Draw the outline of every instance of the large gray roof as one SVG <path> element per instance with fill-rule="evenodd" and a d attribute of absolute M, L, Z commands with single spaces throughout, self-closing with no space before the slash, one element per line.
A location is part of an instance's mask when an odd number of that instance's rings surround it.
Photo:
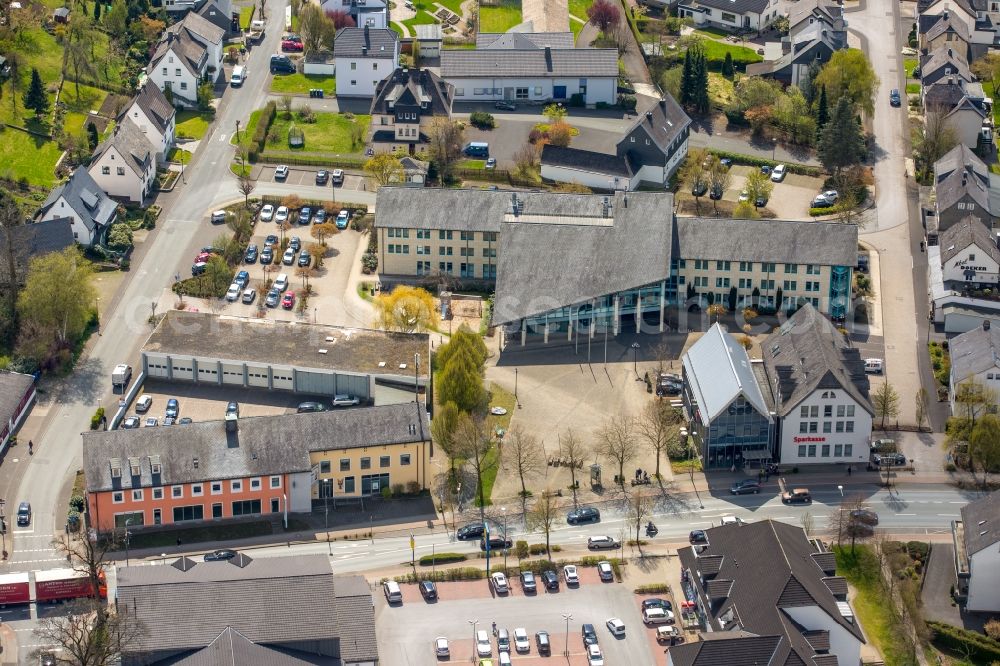
<path fill-rule="evenodd" d="M 988 330 L 980 326 L 952 338 L 949 342 L 949 348 L 951 364 L 950 374 L 954 385 L 970 380 L 974 375 L 1000 366 L 1000 327 L 991 326 Z"/>
<path fill-rule="evenodd" d="M 828 575 L 813 558 L 815 548 L 800 527 L 769 519 L 753 523 L 724 525 L 707 530 L 708 546 L 696 555 L 691 546 L 679 550 L 681 564 L 692 571 L 692 580 L 704 606 L 709 610 L 708 621 L 713 629 L 711 636 L 721 636 L 741 630 L 755 636 L 780 636 L 784 639 L 774 651 L 775 658 L 759 662 L 781 665 L 812 664 L 817 652 L 804 635 L 806 628 L 794 621 L 789 608 L 816 607 L 860 642 L 864 642 L 861 627 L 841 614 L 837 599 L 823 581 Z M 708 597 L 699 573 L 703 559 L 715 555 L 723 556 L 717 573 L 705 574 L 705 581 L 732 581 L 725 594 Z M 702 660 L 683 661 L 679 663 L 701 666 L 714 666 L 755 663 L 741 659 L 732 661 Z M 731 643 L 732 654 L 743 654 L 738 643 Z M 767 647 L 757 646 L 756 654 L 767 654 Z"/>
<path fill-rule="evenodd" d="M 398 47 L 398 36 L 394 31 L 389 29 L 374 28 L 344 27 L 337 32 L 334 44 L 334 57 L 373 58 L 393 58 Z"/>
<path fill-rule="evenodd" d="M 631 178 L 632 173 L 629 168 L 627 160 L 612 154 L 574 148 L 557 146 L 550 144 L 544 144 L 541 154 L 541 164 L 564 167 L 605 174 L 611 177 Z"/>
<path fill-rule="evenodd" d="M 94 163 L 110 149 L 114 148 L 123 159 L 128 167 L 139 177 L 143 178 L 145 172 L 155 159 L 155 148 L 141 129 L 132 119 L 126 117 L 116 124 L 113 134 L 104 141 L 94 152 L 93 159 Z"/>
<path fill-rule="evenodd" d="M 823 315 L 810 304 L 806 304 L 761 343 L 762 356 L 779 415 L 783 417 L 795 409 L 799 403 L 817 390 L 836 389 L 846 391 L 868 414 L 874 414 L 869 393 L 869 383 L 860 351 Z"/>
<path fill-rule="evenodd" d="M 752 13 L 759 14 L 763 13 L 767 8 L 769 4 L 769 0 L 694 0 L 690 3 L 695 6 L 708 7 L 738 14 Z"/>
<path fill-rule="evenodd" d="M 971 245 L 975 246 L 994 261 L 1000 264 L 1000 249 L 997 244 L 997 239 L 980 219 L 968 214 L 957 223 L 951 226 L 942 233 L 939 238 L 939 245 L 941 249 L 941 258 L 942 266 L 960 253 L 964 253 Z"/>
<path fill-rule="evenodd" d="M 326 555 L 300 555 L 289 557 L 263 558 L 250 561 L 192 562 L 185 572 L 179 564 L 154 566 L 146 565 L 119 568 L 117 576 L 118 602 L 133 610 L 146 628 L 146 634 L 129 646 L 136 654 L 200 649 L 212 643 L 229 626 L 256 644 L 281 646 L 339 639 L 342 660 L 355 662 L 378 661 L 372 598 L 366 584 L 364 595 L 358 596 L 357 576 L 334 576 Z M 342 607 L 341 600 L 356 600 Z"/>
<path fill-rule="evenodd" d="M 208 645 L 190 656 L 172 663 L 172 666 L 307 666 L 316 662 L 302 660 L 270 648 L 258 645 L 232 627 L 227 627 Z"/>
<path fill-rule="evenodd" d="M 147 79 L 143 86 L 133 100 L 132 104 L 125 108 L 119 116 L 118 121 L 121 122 L 122 116 L 127 114 L 132 105 L 137 105 L 151 122 L 153 122 L 161 133 L 165 132 L 176 112 L 164 94 L 151 79 Z"/>
<path fill-rule="evenodd" d="M 221 44 L 225 36 L 226 31 L 196 12 L 189 12 L 180 23 L 187 30 L 206 44 Z"/>
<path fill-rule="evenodd" d="M 328 370 L 347 373 L 413 377 L 412 361 L 416 353 L 427 356 L 429 335 L 421 333 L 400 333 L 375 330 L 215 315 L 211 313 L 170 310 L 152 333 L 143 348 L 144 352 L 190 357 Z M 422 376 L 426 376 L 426 368 L 421 368 Z"/>
<path fill-rule="evenodd" d="M 201 67 L 205 64 L 208 54 L 204 38 L 193 30 L 188 29 L 188 18 L 197 15 L 193 12 L 189 12 L 182 21 L 166 29 L 151 58 L 147 71 L 151 71 L 168 52 L 172 51 L 178 55 L 183 65 L 193 74 L 197 77 L 201 72 Z M 200 19 L 213 28 L 218 28 L 205 20 Z M 207 28 L 201 32 L 208 32 Z M 190 25 L 194 24 L 193 18 Z"/>
<path fill-rule="evenodd" d="M 117 205 L 94 180 L 86 168 L 78 168 L 67 181 L 57 186 L 52 190 L 40 209 L 40 214 L 45 215 L 60 198 L 64 198 L 66 202 L 79 217 L 84 225 L 92 232 L 96 226 L 108 226 L 116 215 Z M 58 209 L 57 214 L 63 215 Z"/>
<path fill-rule="evenodd" d="M 572 49 L 576 46 L 573 32 L 543 32 L 535 33 L 510 32 L 506 33 L 478 33 L 476 39 L 476 49 L 541 49 L 547 46 L 553 49 Z"/>
<path fill-rule="evenodd" d="M 34 383 L 34 377 L 30 375 L 4 371 L 0 371 L 0 425 L 0 430 L 16 416 L 19 405 L 27 393 L 32 390 Z"/>
<path fill-rule="evenodd" d="M 955 172 L 963 169 L 977 176 L 984 184 L 988 183 L 989 170 L 983 161 L 973 150 L 963 143 L 959 143 L 934 163 L 934 174 L 935 182 L 939 182 Z"/>
<path fill-rule="evenodd" d="M 852 224 L 774 220 L 744 220 L 684 217 L 676 217 L 678 245 L 676 256 L 683 259 L 733 260 L 737 259 L 746 261 L 846 266 L 854 266 L 857 260 L 858 228 Z"/>
<path fill-rule="evenodd" d="M 779 635 L 761 636 L 746 635 L 742 632 L 725 632 L 717 636 L 709 633 L 710 639 L 694 641 L 673 646 L 669 650 L 669 663 L 673 666 L 760 666 L 764 664 L 777 664 L 775 656 L 781 646 L 783 637 Z"/>
<path fill-rule="evenodd" d="M 952 75 L 959 76 L 967 81 L 972 81 L 973 77 L 964 55 L 963 49 L 944 44 L 927 54 L 921 58 L 921 78 L 925 77 L 943 67 L 950 67 Z"/>
<path fill-rule="evenodd" d="M 0 227 L 0 250 L 5 256 L 7 245 L 7 233 L 11 233 L 11 246 L 14 254 L 15 272 L 19 282 L 24 282 L 31 260 L 52 252 L 60 251 L 74 244 L 71 219 L 64 217 L 59 217 L 47 221 L 20 225 L 9 228 Z M 0 277 L 8 277 L 9 266 L 6 260 L 0 262 Z"/>
<path fill-rule="evenodd" d="M 375 226 L 381 228 L 437 229 L 460 231 L 474 231 L 499 232 L 502 218 L 510 204 L 509 193 L 497 191 L 430 188 L 382 187 L 377 191 Z M 441 215 L 441 211 L 448 211 L 449 215 Z"/>
<path fill-rule="evenodd" d="M 1000 541 L 1000 492 L 992 492 L 986 496 L 965 505 L 961 510 L 966 549 L 969 556 L 989 547 L 995 547 Z M 990 584 L 996 585 L 996 581 L 986 581 Z"/>
<path fill-rule="evenodd" d="M 83 457 L 88 491 L 92 492 L 303 472 L 311 469 L 309 451 L 334 450 L 427 441 L 430 437 L 426 411 L 421 403 L 398 404 L 314 413 L 240 418 L 236 432 L 228 432 L 225 421 L 198 422 L 182 425 L 88 432 L 83 433 Z M 139 476 L 131 476 L 129 459 L 139 460 Z M 112 477 L 112 461 L 119 461 L 120 477 Z M 158 460 L 162 471 L 155 476 L 150 465 Z"/>
<path fill-rule="evenodd" d="M 371 107 L 371 114 L 392 114 L 396 108 L 404 106 L 419 107 L 421 118 L 437 115 L 447 118 L 451 116 L 454 94 L 454 86 L 443 80 L 432 71 L 427 69 L 413 69 L 397 68 L 392 74 L 378 83 Z"/>
<path fill-rule="evenodd" d="M 846 25 L 842 6 L 834 0 L 802 0 L 792 4 L 788 11 L 790 27 L 793 33 L 798 25 L 812 17 L 820 19 L 835 30 L 846 30 Z"/>
<path fill-rule="evenodd" d="M 686 376 L 698 406 L 698 416 L 706 427 L 737 398 L 741 395 L 762 415 L 770 419 L 768 407 L 755 376 L 751 362 L 744 347 L 729 335 L 721 324 L 716 323 L 699 339 L 689 349 L 681 358 Z"/>
<path fill-rule="evenodd" d="M 591 48 L 571 49 L 499 49 L 489 48 L 472 50 L 443 50 L 440 55 L 440 66 L 441 76 L 448 80 L 471 78 L 550 77 L 618 77 L 618 54 L 616 49 L 595 49 Z"/>
<path fill-rule="evenodd" d="M 595 195 L 497 192 L 510 200 L 517 196 L 519 214 L 504 214 L 498 253 L 496 293 L 493 314 L 493 323 L 502 324 L 543 313 L 556 307 L 586 302 L 603 295 L 658 282 L 669 278 L 673 199 L 671 194 L 650 192 L 617 193 L 611 198 Z"/>

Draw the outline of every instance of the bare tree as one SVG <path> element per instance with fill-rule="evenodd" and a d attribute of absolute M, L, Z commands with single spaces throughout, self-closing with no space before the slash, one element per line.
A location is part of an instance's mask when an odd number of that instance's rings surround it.
<path fill-rule="evenodd" d="M 58 663 L 85 666 L 110 666 L 121 663 L 122 654 L 127 650 L 133 654 L 137 651 L 136 647 L 141 638 L 147 634 L 145 626 L 124 603 L 114 610 L 100 601 L 89 599 L 80 599 L 72 602 L 65 607 L 62 613 L 44 618 L 33 632 L 41 645 L 58 647 Z M 37 649 L 33 656 L 38 660 L 45 649 Z"/>
<path fill-rule="evenodd" d="M 529 530 L 539 530 L 544 533 L 547 557 L 550 557 L 550 534 L 558 519 L 558 505 L 551 491 L 547 490 L 537 499 L 529 512 L 525 515 L 526 525 Z"/>
<path fill-rule="evenodd" d="M 639 453 L 637 441 L 635 435 L 635 423 L 631 416 L 622 414 L 610 418 L 603 423 L 596 433 L 595 452 L 613 461 L 618 469 L 617 481 L 624 493 L 625 489 L 624 468 L 636 459 Z"/>
<path fill-rule="evenodd" d="M 336 27 L 332 19 L 327 16 L 318 4 L 309 3 L 302 7 L 299 13 L 299 29 L 303 37 L 303 48 L 305 55 L 330 49 L 333 45 L 336 31 Z"/>
<path fill-rule="evenodd" d="M 108 552 L 115 550 L 119 542 L 115 532 L 91 539 L 85 524 L 80 531 L 80 538 L 74 538 L 72 534 L 66 533 L 52 541 L 53 548 L 68 559 L 71 569 L 87 576 L 91 583 L 92 595 L 95 600 L 99 599 L 99 591 L 103 584 L 102 580 L 104 576 L 104 564 Z"/>
<path fill-rule="evenodd" d="M 637 491 L 632 493 L 628 501 L 628 514 L 629 520 L 633 523 L 635 530 L 635 536 L 636 544 L 639 550 L 640 556 L 642 555 L 641 529 L 643 524 L 652 514 L 652 501 L 651 497 Z"/>
<path fill-rule="evenodd" d="M 454 402 L 448 402 L 438 408 L 431 424 L 431 431 L 434 443 L 442 449 L 449 460 L 450 477 L 453 484 L 455 480 L 455 463 L 459 452 L 456 445 L 457 428 L 460 422 L 460 413 Z"/>
<path fill-rule="evenodd" d="M 800 516 L 800 523 L 807 537 L 809 537 L 813 529 L 814 525 L 814 518 L 811 512 L 807 511 Z"/>
<path fill-rule="evenodd" d="M 484 420 L 463 414 L 460 418 L 455 435 L 455 441 L 459 457 L 464 458 L 475 474 L 476 482 L 476 495 L 480 510 L 481 519 L 485 519 L 485 501 L 483 480 L 487 473 L 495 468 L 497 464 L 497 456 L 491 455 L 492 443 L 492 435 Z"/>
<path fill-rule="evenodd" d="M 428 135 L 430 143 L 429 150 L 432 158 L 437 164 L 442 182 L 450 175 L 454 161 L 460 156 L 464 134 L 463 126 L 457 122 L 444 118 L 434 117 L 428 131 Z"/>
<path fill-rule="evenodd" d="M 846 498 L 839 507 L 832 510 L 828 519 L 828 529 L 836 536 L 838 547 L 845 540 L 851 540 L 851 552 L 855 553 L 855 542 L 866 540 L 874 536 L 874 529 L 877 522 L 877 515 L 868 509 L 863 495 L 857 494 Z"/>
<path fill-rule="evenodd" d="M 574 431 L 570 428 L 564 433 L 559 436 L 559 457 L 566 461 L 570 468 L 571 480 L 571 487 L 573 494 L 574 509 L 577 507 L 577 499 L 578 483 L 576 479 L 576 470 L 585 463 L 586 458 L 591 453 L 590 449 L 582 439 L 578 438 Z"/>
<path fill-rule="evenodd" d="M 684 179 L 685 185 L 691 188 L 691 192 L 695 199 L 696 203 L 696 211 L 700 212 L 700 198 L 704 195 L 710 184 L 710 177 L 711 173 L 708 168 L 707 153 L 706 149 L 696 149 L 688 154 L 684 167 Z"/>
<path fill-rule="evenodd" d="M 637 428 L 640 438 L 653 450 L 655 457 L 655 477 L 660 480 L 660 463 L 662 454 L 667 450 L 671 440 L 675 441 L 679 436 L 679 427 L 682 417 L 679 411 L 666 402 L 657 400 L 647 404 L 640 413 L 637 422 Z"/>
<path fill-rule="evenodd" d="M 719 196 L 712 196 L 714 212 L 718 212 L 717 204 L 718 200 L 725 191 L 730 186 L 731 180 L 731 174 L 729 170 L 725 165 L 721 163 L 717 157 L 712 155 L 712 163 L 710 171 L 710 187 L 711 191 L 717 193 Z"/>
<path fill-rule="evenodd" d="M 293 98 L 289 95 L 286 94 L 281 96 L 279 102 L 279 106 L 282 110 L 286 119 L 292 119 L 292 112 Z"/>
<path fill-rule="evenodd" d="M 922 428 L 924 424 L 928 420 L 929 402 L 929 396 L 928 391 L 922 387 L 918 389 L 918 390 L 915 396 L 915 413 L 917 421 L 917 425 L 918 429 Z"/>
<path fill-rule="evenodd" d="M 249 210 L 249 196 L 252 194 L 256 187 L 256 183 L 245 171 L 238 179 L 238 190 L 245 195 L 245 207 Z"/>
<path fill-rule="evenodd" d="M 526 515 L 527 511 L 526 502 L 529 495 L 526 485 L 526 479 L 536 474 L 543 469 L 542 452 L 541 444 L 537 438 L 530 434 L 525 432 L 520 425 L 513 425 L 506 433 L 502 446 L 504 464 L 512 467 L 518 476 L 522 489 L 520 493 L 522 506 L 522 514 Z"/>
<path fill-rule="evenodd" d="M 0 191 L 0 232 L 3 236 L 0 246 L 0 264 L 4 269 L 0 274 L 4 276 L 4 282 L 0 284 L 5 302 L 5 309 L 13 320 L 16 315 L 17 296 L 19 288 L 19 283 L 14 242 L 14 227 L 24 223 L 24 216 L 17 202 L 4 191 Z"/>

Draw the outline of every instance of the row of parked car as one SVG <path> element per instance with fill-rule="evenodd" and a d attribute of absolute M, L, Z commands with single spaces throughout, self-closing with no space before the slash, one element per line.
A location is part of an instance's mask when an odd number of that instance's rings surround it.
<path fill-rule="evenodd" d="M 295 212 L 284 205 L 276 206 L 266 203 L 261 209 L 259 216 L 260 221 L 282 223 L 291 222 L 294 215 L 294 221 L 303 226 L 314 224 L 322 224 L 328 222 L 328 214 L 325 208 L 319 207 L 314 210 L 311 206 L 304 206 Z M 343 209 L 338 212 L 334 222 L 338 229 L 346 229 L 350 221 L 350 214 L 348 210 Z"/>

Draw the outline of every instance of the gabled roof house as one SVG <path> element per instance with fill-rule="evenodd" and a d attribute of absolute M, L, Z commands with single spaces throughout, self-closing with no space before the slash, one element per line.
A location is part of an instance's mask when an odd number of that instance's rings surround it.
<path fill-rule="evenodd" d="M 151 80 L 147 79 L 130 105 L 119 114 L 117 121 L 121 122 L 126 117 L 130 118 L 143 132 L 155 148 L 158 162 L 163 162 L 174 143 L 176 127 L 176 111 L 164 94 Z"/>
<path fill-rule="evenodd" d="M 121 199 L 135 203 L 142 203 L 151 192 L 155 184 L 157 162 L 156 157 L 156 149 L 139 126 L 130 118 L 125 118 L 116 125 L 113 134 L 97 147 L 92 157 L 88 171 L 95 182 L 111 197 Z"/>
<path fill-rule="evenodd" d="M 953 522 L 953 541 L 955 548 L 958 579 L 958 596 L 966 610 L 973 612 L 1000 612 L 1000 586 L 996 585 L 1000 577 L 1000 492 L 993 492 L 961 507 L 961 520 Z"/>
<path fill-rule="evenodd" d="M 117 203 L 110 198 L 85 168 L 78 168 L 67 181 L 55 187 L 41 207 L 38 214 L 38 220 L 42 222 L 63 218 L 70 219 L 73 240 L 87 247 L 102 240 L 106 231 L 117 219 Z"/>

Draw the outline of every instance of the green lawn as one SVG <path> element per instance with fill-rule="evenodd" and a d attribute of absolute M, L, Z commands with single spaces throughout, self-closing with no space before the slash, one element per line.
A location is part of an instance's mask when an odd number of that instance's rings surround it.
<path fill-rule="evenodd" d="M 507 410 L 507 414 L 500 416 L 488 415 L 486 422 L 488 429 L 495 434 L 498 428 L 505 432 L 509 429 L 511 420 L 516 407 L 516 401 L 513 394 L 494 384 L 489 389 L 491 394 L 490 407 L 499 406 L 503 407 Z M 495 483 L 499 465 L 499 451 L 495 448 L 491 448 L 487 455 L 487 468 L 483 475 L 483 494 L 486 505 L 490 505 L 492 490 Z"/>
<path fill-rule="evenodd" d="M 577 17 L 581 19 L 585 22 L 588 21 L 587 10 L 593 3 L 593 0 L 569 0 L 568 4 L 569 14 Z"/>
<path fill-rule="evenodd" d="M 918 63 L 918 59 L 904 59 L 904 67 L 907 79 L 912 77 L 913 70 L 917 67 Z"/>
<path fill-rule="evenodd" d="M 694 30 L 694 33 L 712 39 L 724 39 L 732 34 L 722 29 L 711 26 L 706 26 Z"/>
<path fill-rule="evenodd" d="M 501 0 L 500 5 L 496 6 L 481 6 L 479 12 L 479 31 L 483 33 L 503 33 L 522 22 L 521 4 L 516 0 Z"/>
<path fill-rule="evenodd" d="M 983 81 L 982 84 L 985 95 L 995 100 L 993 85 L 987 81 Z M 1000 104 L 994 104 L 993 107 L 994 127 L 1000 122 Z"/>
<path fill-rule="evenodd" d="M 853 605 L 867 636 L 883 656 L 885 663 L 897 666 L 914 666 L 917 662 L 912 650 L 900 641 L 899 637 L 904 631 L 901 620 L 891 612 L 892 604 L 886 604 L 886 592 L 881 585 L 877 558 L 869 546 L 858 545 L 853 555 L 849 546 L 835 549 L 838 574 L 846 577 L 848 581 L 857 591 Z"/>
<path fill-rule="evenodd" d="M 362 136 L 366 135 L 371 118 L 367 115 L 357 115 L 352 121 L 342 114 L 326 113 L 316 113 L 316 123 L 304 123 L 295 117 L 291 120 L 286 120 L 283 113 L 279 111 L 270 129 L 278 136 L 278 142 L 266 144 L 270 148 L 281 150 L 288 148 L 288 131 L 292 123 L 303 132 L 305 141 L 304 151 L 313 152 L 325 152 L 345 154 L 356 153 L 359 149 L 351 145 L 351 128 L 356 122 L 362 125 Z"/>
<path fill-rule="evenodd" d="M 474 170 L 485 170 L 485 160 L 471 159 L 462 159 L 457 164 L 458 168 Z"/>
<path fill-rule="evenodd" d="M 26 177 L 31 185 L 50 187 L 55 181 L 54 168 L 62 152 L 55 141 L 46 141 L 16 129 L 6 128 L 0 130 L 0 172 L 10 172 L 14 179 Z"/>
<path fill-rule="evenodd" d="M 731 53 L 733 60 L 737 62 L 752 63 L 763 61 L 763 57 L 753 49 L 734 44 L 724 43 L 710 39 L 706 39 L 701 42 L 704 48 L 705 54 L 708 60 L 720 62 L 724 61 L 727 52 Z"/>
<path fill-rule="evenodd" d="M 919 94 L 921 89 L 920 83 L 907 83 L 905 90 L 906 94 Z"/>
<path fill-rule="evenodd" d="M 185 138 L 199 140 L 203 138 L 207 132 L 208 127 L 212 120 L 212 116 L 201 114 L 195 111 L 179 111 L 176 117 L 176 134 L 178 138 Z"/>
<path fill-rule="evenodd" d="M 277 74 L 273 76 L 271 87 L 272 92 L 280 94 L 307 94 L 311 88 L 319 88 L 324 90 L 324 94 L 331 96 L 335 94 L 336 86 L 336 76 L 316 75 L 308 75 L 299 73 L 285 75 Z"/>
<path fill-rule="evenodd" d="M 429 12 L 419 9 L 415 17 L 402 21 L 402 24 L 406 26 L 411 30 L 411 34 L 414 33 L 413 28 L 414 26 L 419 25 L 433 24 L 439 21 Z"/>
<path fill-rule="evenodd" d="M 240 25 L 244 30 L 248 30 L 254 13 L 255 5 L 248 5 L 240 8 Z"/>

